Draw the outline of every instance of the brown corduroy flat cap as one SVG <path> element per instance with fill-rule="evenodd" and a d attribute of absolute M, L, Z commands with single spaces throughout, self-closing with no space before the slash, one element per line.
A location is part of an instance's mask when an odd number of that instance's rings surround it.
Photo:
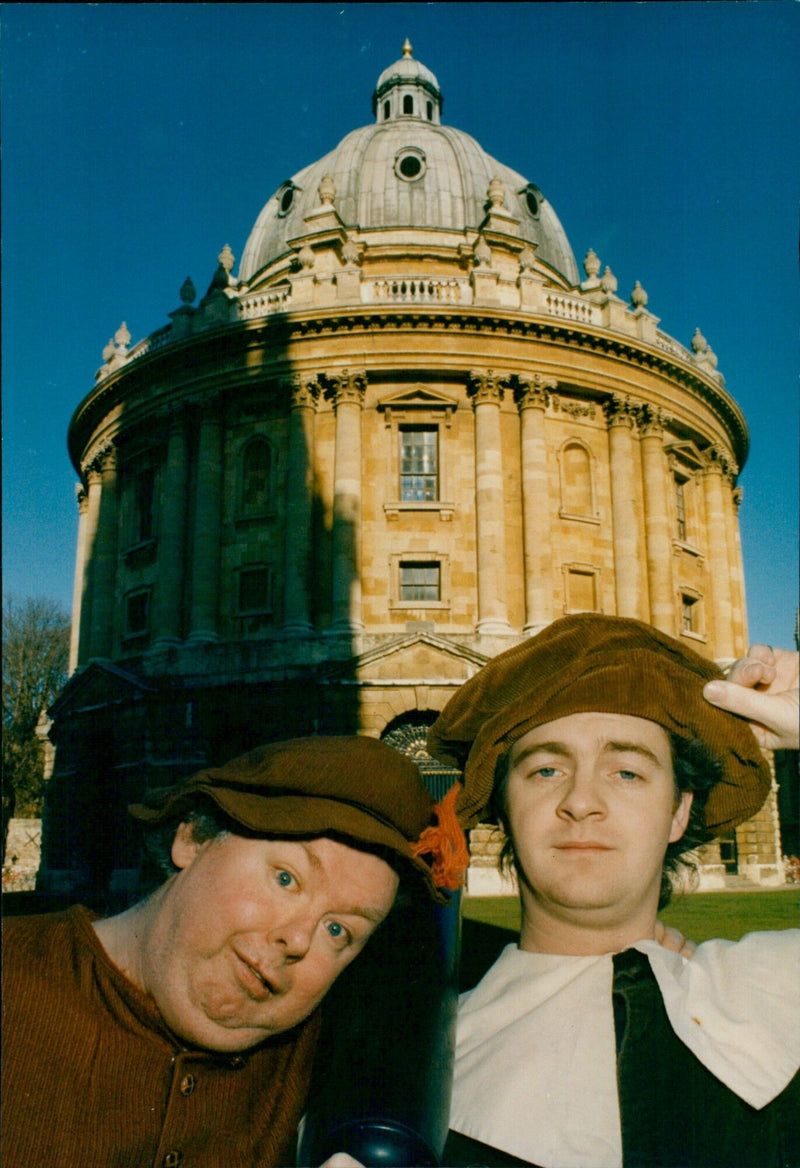
<path fill-rule="evenodd" d="M 432 867 L 412 849 L 424 832 L 435 832 L 435 806 L 413 761 L 378 740 L 357 736 L 317 736 L 290 740 L 264 745 L 219 767 L 203 769 L 175 786 L 154 805 L 136 804 L 129 806 L 131 816 L 154 825 L 178 814 L 196 793 L 210 797 L 230 818 L 250 831 L 290 838 L 294 836 L 341 835 L 354 843 L 388 848 L 408 862 L 424 878 L 433 898 L 445 904 L 448 898 L 435 886 Z"/>
<path fill-rule="evenodd" d="M 705 811 L 705 823 L 710 835 L 721 834 L 757 813 L 770 790 L 770 768 L 745 720 L 708 704 L 701 694 L 705 682 L 723 675 L 713 663 L 651 626 L 637 620 L 580 613 L 556 621 L 539 634 L 494 658 L 456 692 L 428 733 L 428 750 L 434 757 L 464 769 L 463 788 L 455 805 L 463 827 L 471 827 L 485 816 L 493 788 L 497 760 L 515 740 L 540 725 L 580 711 L 627 714 L 651 720 L 675 735 L 702 741 L 723 763 L 722 779 L 711 790 Z"/>

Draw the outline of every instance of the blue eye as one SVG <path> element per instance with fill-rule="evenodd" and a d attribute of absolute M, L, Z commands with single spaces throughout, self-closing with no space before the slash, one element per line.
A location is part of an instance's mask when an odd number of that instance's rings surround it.
<path fill-rule="evenodd" d="M 326 926 L 330 936 L 337 941 L 348 938 L 348 934 L 345 928 L 338 921 L 329 921 Z"/>
<path fill-rule="evenodd" d="M 283 887 L 289 887 L 293 884 L 294 880 L 293 876 L 287 870 L 280 870 L 277 875 L 277 882 Z"/>
<path fill-rule="evenodd" d="M 550 766 L 541 766 L 534 773 L 544 778 L 549 778 L 554 777 L 557 772 L 557 768 Z"/>
<path fill-rule="evenodd" d="M 620 770 L 618 773 L 623 779 L 628 780 L 635 780 L 640 777 L 637 773 L 629 770 Z"/>

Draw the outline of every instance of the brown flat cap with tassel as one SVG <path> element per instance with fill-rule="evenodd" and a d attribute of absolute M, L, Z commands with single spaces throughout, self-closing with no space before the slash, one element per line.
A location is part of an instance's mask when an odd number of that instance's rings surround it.
<path fill-rule="evenodd" d="M 354 844 L 388 848 L 407 861 L 425 880 L 434 899 L 447 902 L 440 889 L 459 887 L 460 876 L 446 860 L 451 855 L 467 856 L 461 830 L 452 812 L 443 814 L 426 789 L 415 763 L 381 741 L 361 736 L 315 736 L 266 744 L 221 766 L 203 769 L 147 802 L 129 806 L 129 812 L 137 819 L 154 825 L 179 814 L 197 793 L 209 797 L 236 823 L 252 832 L 291 838 L 332 834 L 344 836 Z M 421 857 L 432 854 L 432 864 Z"/>
<path fill-rule="evenodd" d="M 723 676 L 715 665 L 678 641 L 641 621 L 595 614 L 577 614 L 556 621 L 540 633 L 494 658 L 456 692 L 428 733 L 428 750 L 434 757 L 464 769 L 463 787 L 455 805 L 463 827 L 471 827 L 485 816 L 494 783 L 496 763 L 514 741 L 537 726 L 577 712 L 604 712 L 632 715 L 653 721 L 672 734 L 701 741 L 722 761 L 722 779 L 712 788 L 704 814 L 709 835 L 721 834 L 754 815 L 765 801 L 771 782 L 768 764 L 745 720 L 707 704 L 701 692 L 706 681 Z"/>

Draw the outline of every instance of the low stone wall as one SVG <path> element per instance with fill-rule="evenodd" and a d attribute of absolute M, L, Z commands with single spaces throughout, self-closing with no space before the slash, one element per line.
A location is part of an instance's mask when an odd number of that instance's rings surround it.
<path fill-rule="evenodd" d="M 34 889 L 41 856 L 41 819 L 11 818 L 9 822 L 2 872 L 2 892 L 30 891 Z"/>

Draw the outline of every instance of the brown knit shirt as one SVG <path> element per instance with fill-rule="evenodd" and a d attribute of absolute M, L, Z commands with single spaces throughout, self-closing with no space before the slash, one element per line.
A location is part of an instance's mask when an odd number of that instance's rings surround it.
<path fill-rule="evenodd" d="M 4 925 L 2 1104 L 2 1168 L 264 1168 L 291 1163 L 293 1136 L 304 1107 L 318 1027 L 316 1015 L 300 1026 L 236 1057 L 183 1048 L 163 1023 L 153 1001 L 135 987 L 110 961 L 92 927 L 92 915 L 79 905 L 64 913 L 7 919 Z"/>

